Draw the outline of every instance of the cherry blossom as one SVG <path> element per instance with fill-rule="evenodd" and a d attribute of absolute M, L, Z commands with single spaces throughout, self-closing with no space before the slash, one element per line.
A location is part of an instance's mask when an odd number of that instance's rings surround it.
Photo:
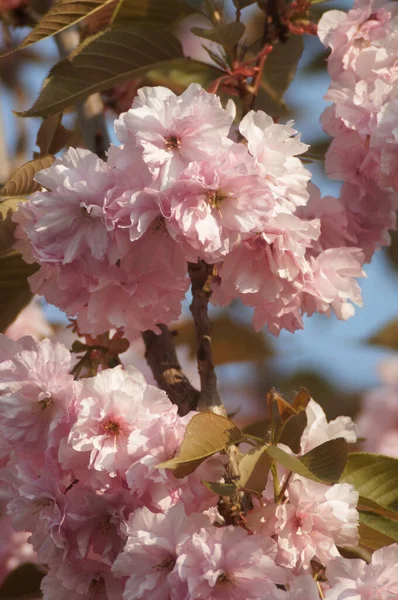
<path fill-rule="evenodd" d="M 232 143 L 227 137 L 234 117 L 234 104 L 229 101 L 227 109 L 223 108 L 217 96 L 207 93 L 197 84 L 192 84 L 178 97 L 170 90 L 163 87 L 144 87 L 139 90 L 131 109 L 121 115 L 115 122 L 115 132 L 122 144 L 132 140 L 135 146 L 142 148 L 142 158 L 154 175 L 160 179 L 162 187 L 171 181 L 192 161 L 211 158 L 218 153 L 221 147 L 226 147 Z"/>
<path fill-rule="evenodd" d="M 273 212 L 274 202 L 269 186 L 256 167 L 255 162 L 243 144 L 235 144 L 224 153 L 218 153 L 211 161 L 193 162 L 182 172 L 176 181 L 167 191 L 162 205 L 166 221 L 167 228 L 173 236 L 186 249 L 187 259 L 196 262 L 198 257 L 211 263 L 230 252 L 237 243 L 253 232 L 260 231 L 269 214 Z"/>
<path fill-rule="evenodd" d="M 15 345 L 18 349 L 11 358 L 0 363 L 1 381 L 0 386 L 0 423 L 1 445 L 2 452 L 8 448 L 23 452 L 43 452 L 59 443 L 59 425 L 69 421 L 76 395 L 76 387 L 69 372 L 71 365 L 71 356 L 65 347 L 59 343 L 46 339 L 41 342 L 34 342 L 33 338 L 25 338 L 26 342 Z"/>
<path fill-rule="evenodd" d="M 288 488 L 288 503 L 278 504 L 270 504 L 261 510 L 257 509 L 250 522 L 256 532 L 268 535 L 276 535 L 278 548 L 275 560 L 277 564 L 290 569 L 296 574 L 304 573 L 310 571 L 310 563 L 314 559 L 325 565 L 331 560 L 338 555 L 337 546 L 353 545 L 357 543 L 358 535 L 357 531 L 358 517 L 356 506 L 358 499 L 358 494 L 350 484 L 336 484 L 329 488 L 325 485 L 306 480 L 296 476 Z"/>
<path fill-rule="evenodd" d="M 305 410 L 307 420 L 307 424 L 301 436 L 300 443 L 301 453 L 306 453 L 318 446 L 332 439 L 343 438 L 349 443 L 355 443 L 357 440 L 357 427 L 350 417 L 340 416 L 333 420 L 328 422 L 325 414 L 321 406 L 311 399 Z"/>
<path fill-rule="evenodd" d="M 68 439 L 69 455 L 65 452 L 60 460 L 66 469 L 68 465 L 68 458 L 73 462 L 75 452 L 83 453 L 86 457 L 87 467 L 100 471 L 106 471 L 112 477 L 125 472 L 131 461 L 132 447 L 135 452 L 146 445 L 147 436 L 140 431 L 150 426 L 155 406 L 162 410 L 175 412 L 165 393 L 151 386 L 147 386 L 145 379 L 137 370 L 131 367 L 126 371 L 120 366 L 113 369 L 106 369 L 94 377 L 83 381 L 78 392 L 76 412 L 76 421 L 72 427 Z M 149 409 L 147 396 L 156 403 Z"/>
<path fill-rule="evenodd" d="M 137 511 L 130 518 L 126 528 L 128 538 L 123 553 L 119 555 L 113 566 L 114 573 L 119 576 L 124 575 L 128 578 L 123 596 L 123 600 L 139 598 L 155 600 L 179 599 L 188 598 L 188 591 L 187 584 L 179 577 L 176 566 L 180 545 L 190 537 L 190 532 L 201 526 L 210 523 L 204 515 L 197 514 L 188 519 L 185 514 L 182 505 L 170 509 L 166 514 L 153 514 L 146 508 Z"/>
<path fill-rule="evenodd" d="M 383 385 L 373 390 L 368 391 L 364 396 L 362 408 L 357 418 L 359 435 L 364 438 L 363 449 L 367 451 L 398 457 L 398 366 L 397 358 L 391 358 L 384 361 L 380 366 L 379 370 L 382 380 Z"/>
<path fill-rule="evenodd" d="M 250 111 L 242 120 L 239 127 L 242 135 L 247 139 L 249 151 L 256 159 L 263 175 L 269 183 L 277 201 L 281 206 L 289 210 L 294 210 L 297 206 L 305 205 L 308 199 L 307 184 L 311 176 L 310 172 L 305 168 L 297 157 L 308 149 L 308 145 L 301 142 L 296 130 L 292 128 L 293 120 L 284 125 L 275 122 L 271 117 L 262 111 Z"/>
<path fill-rule="evenodd" d="M 398 544 L 381 548 L 375 551 L 372 556 L 371 564 L 359 559 L 348 560 L 340 557 L 330 562 L 326 570 L 326 574 L 332 586 L 331 590 L 326 592 L 325 600 L 393 600 L 398 597 L 398 573 L 396 568 L 398 556 Z"/>
<path fill-rule="evenodd" d="M 190 598 L 208 598 L 212 600 L 238 600 L 243 596 L 248 599 L 271 598 L 276 597 L 277 592 L 276 583 L 283 584 L 289 579 L 289 574 L 283 569 L 275 565 L 273 558 L 275 557 L 275 543 L 271 538 L 256 534 L 249 535 L 244 529 L 231 527 L 215 528 L 202 528 L 196 532 L 181 546 L 179 556 L 176 563 L 176 569 L 181 579 L 187 582 Z"/>

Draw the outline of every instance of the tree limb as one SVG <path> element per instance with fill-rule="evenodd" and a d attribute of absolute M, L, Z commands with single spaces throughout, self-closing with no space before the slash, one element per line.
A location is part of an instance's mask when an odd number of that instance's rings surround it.
<path fill-rule="evenodd" d="M 189 412 L 197 409 L 199 398 L 199 391 L 193 387 L 189 380 L 183 372 L 180 364 L 178 360 L 172 334 L 166 325 L 158 324 L 162 334 L 158 335 L 152 331 L 143 331 L 142 336 L 146 347 L 145 357 L 152 371 L 158 386 L 167 393 L 172 403 L 178 406 L 178 412 L 180 416 L 184 416 Z"/>
<path fill-rule="evenodd" d="M 215 371 L 212 353 L 211 342 L 211 323 L 208 314 L 208 304 L 211 294 L 210 283 L 213 273 L 213 266 L 208 264 L 203 261 L 196 263 L 188 263 L 188 269 L 192 284 L 192 293 L 193 299 L 190 308 L 194 321 L 196 333 L 197 345 L 197 358 L 201 387 L 198 410 L 203 411 L 210 410 L 219 414 L 225 415 L 225 410 L 218 393 L 217 384 L 217 377 Z"/>

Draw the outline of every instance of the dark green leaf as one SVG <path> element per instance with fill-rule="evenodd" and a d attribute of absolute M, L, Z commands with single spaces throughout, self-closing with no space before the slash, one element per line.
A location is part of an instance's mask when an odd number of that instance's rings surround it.
<path fill-rule="evenodd" d="M 71 137 L 71 132 L 66 129 L 62 124 L 62 113 L 58 113 L 45 118 L 40 127 L 37 135 L 36 144 L 40 150 L 40 156 L 53 155 L 63 148 L 67 144 Z"/>
<path fill-rule="evenodd" d="M 18 567 L 9 573 L 0 588 L 0 599 L 11 599 L 20 600 L 38 598 L 40 597 L 40 584 L 45 572 L 39 570 L 37 566 L 33 564 L 27 563 Z"/>
<path fill-rule="evenodd" d="M 272 116 L 280 116 L 286 113 L 286 108 L 283 102 L 283 97 L 295 74 L 297 66 L 303 51 L 303 41 L 302 36 L 290 36 L 286 43 L 277 42 L 266 60 L 261 83 L 257 106 Z"/>
<path fill-rule="evenodd" d="M 390 231 L 391 243 L 385 249 L 386 253 L 391 264 L 396 271 L 398 268 L 398 231 Z"/>
<path fill-rule="evenodd" d="M 255 3 L 257 1 L 255 0 L 233 0 L 233 2 L 234 6 L 238 9 L 242 9 L 246 7 Z"/>
<path fill-rule="evenodd" d="M 326 442 L 322 444 L 303 456 L 298 458 L 287 453 L 277 446 L 268 446 L 267 450 L 271 457 L 289 470 L 297 474 L 312 480 L 328 484 L 337 482 L 340 476 L 343 471 L 347 454 L 347 444 L 343 438 L 338 438 Z"/>
<path fill-rule="evenodd" d="M 376 333 L 368 339 L 368 343 L 372 345 L 380 346 L 385 348 L 389 348 L 394 350 L 398 350 L 398 319 L 393 319 L 384 326 Z"/>
<path fill-rule="evenodd" d="M 230 23 L 220 24 L 211 29 L 205 29 L 197 27 L 192 28 L 192 32 L 199 37 L 215 42 L 223 46 L 224 48 L 229 49 L 233 48 L 239 41 L 245 32 L 245 27 L 243 23 L 239 22 L 232 22 Z"/>
<path fill-rule="evenodd" d="M 25 201 L 25 198 L 14 197 L 2 198 L 0 196 L 0 254 L 10 250 L 14 242 L 14 235 L 15 225 L 12 221 L 12 215 L 20 203 L 21 202 Z"/>
<path fill-rule="evenodd" d="M 322 481 L 329 483 L 334 483 L 338 481 L 343 473 L 345 467 L 347 463 L 347 441 L 343 438 L 336 438 L 328 441 L 316 447 L 312 450 L 304 455 L 300 458 L 301 462 L 315 475 Z"/>
<path fill-rule="evenodd" d="M 267 450 L 268 454 L 277 462 L 283 466 L 290 471 L 299 475 L 315 481 L 321 484 L 321 482 L 300 460 L 300 459 L 286 452 L 279 447 L 278 446 L 270 445 Z"/>
<path fill-rule="evenodd" d="M 175 64 L 190 66 L 190 60 L 184 58 L 179 41 L 169 32 L 159 27 L 129 24 L 117 26 L 86 39 L 71 57 L 60 62 L 53 68 L 44 84 L 39 97 L 31 109 L 19 115 L 24 116 L 46 116 L 55 114 L 93 93 L 107 89 L 136 77 L 153 68 L 160 68 L 162 64 L 170 66 L 176 59 L 181 59 Z"/>
<path fill-rule="evenodd" d="M 175 22 L 179 19 L 190 15 L 198 11 L 182 0 L 113 0 L 100 10 L 90 15 L 87 21 L 89 33 L 96 33 L 101 29 L 108 27 L 111 23 L 116 24 L 126 24 L 126 22 L 160 24 L 167 26 Z"/>
<path fill-rule="evenodd" d="M 28 304 L 32 297 L 32 295 L 27 278 L 38 270 L 38 266 L 25 263 L 19 253 L 13 251 L 0 254 L 0 332 L 4 332 L 7 328 L 15 319 L 23 308 Z"/>

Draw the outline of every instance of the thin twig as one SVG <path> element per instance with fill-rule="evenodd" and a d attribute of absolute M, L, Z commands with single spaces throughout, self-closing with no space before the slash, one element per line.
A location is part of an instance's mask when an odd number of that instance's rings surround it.
<path fill-rule="evenodd" d="M 272 50 L 274 44 L 278 39 L 282 44 L 287 41 L 289 31 L 282 18 L 286 10 L 284 0 L 265 0 L 265 16 L 263 32 L 261 43 L 262 48 L 257 57 L 255 68 L 255 73 L 250 84 L 246 82 L 241 86 L 240 95 L 243 106 L 243 116 L 254 109 L 256 100 L 261 84 L 267 56 Z"/>
<path fill-rule="evenodd" d="M 183 372 L 176 353 L 173 337 L 166 325 L 161 324 L 157 326 L 161 329 L 160 335 L 150 331 L 145 331 L 142 335 L 145 345 L 146 350 L 145 357 L 152 371 L 158 386 L 167 393 L 172 403 L 177 405 L 180 416 L 185 416 L 189 411 L 197 409 L 199 398 L 199 391 L 191 384 L 189 380 Z"/>
<path fill-rule="evenodd" d="M 208 304 L 211 293 L 210 282 L 213 272 L 213 267 L 202 261 L 196 263 L 188 263 L 188 269 L 192 284 L 192 294 L 193 298 L 190 308 L 193 318 L 196 332 L 197 346 L 197 358 L 201 387 L 198 409 L 202 411 L 210 410 L 219 414 L 226 415 L 225 410 L 220 399 L 217 387 L 217 378 L 213 360 L 211 344 L 211 322 L 208 313 Z"/>

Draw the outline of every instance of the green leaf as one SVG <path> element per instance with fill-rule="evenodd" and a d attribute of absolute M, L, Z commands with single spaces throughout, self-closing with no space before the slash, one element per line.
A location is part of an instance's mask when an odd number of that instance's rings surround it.
<path fill-rule="evenodd" d="M 391 242 L 385 249 L 385 251 L 392 267 L 396 270 L 398 269 L 398 231 L 390 231 Z"/>
<path fill-rule="evenodd" d="M 16 49 L 19 50 L 27 47 L 41 40 L 52 36 L 79 22 L 83 19 L 101 9 L 114 0 L 58 0 L 50 9 Z"/>
<path fill-rule="evenodd" d="M 255 3 L 257 1 L 255 0 L 233 0 L 233 2 L 234 6 L 238 9 L 242 9 L 246 7 Z"/>
<path fill-rule="evenodd" d="M 398 541 L 398 523 L 379 515 L 360 512 L 359 515 L 360 531 L 360 542 L 371 548 L 378 548 Z M 366 532 L 367 539 L 364 538 Z M 360 528 L 364 528 L 362 532 Z"/>
<path fill-rule="evenodd" d="M 128 20 L 138 22 L 145 22 L 153 24 L 157 24 L 168 25 L 176 21 L 181 18 L 186 17 L 198 11 L 185 2 L 180 0 L 125 0 L 121 2 L 120 7 L 115 17 L 115 23 L 124 23 Z"/>
<path fill-rule="evenodd" d="M 289 470 L 299 475 L 317 482 L 329 484 L 334 483 L 338 481 L 343 471 L 347 454 L 347 443 L 342 437 L 336 439 L 327 441 L 301 457 L 298 458 L 287 453 L 277 446 L 268 446 L 267 451 L 272 458 Z"/>
<path fill-rule="evenodd" d="M 326 153 L 330 145 L 330 138 L 325 138 L 327 139 L 322 139 L 315 143 L 311 144 L 307 152 L 306 152 L 299 157 L 305 162 L 324 162 Z"/>
<path fill-rule="evenodd" d="M 347 463 L 347 441 L 343 438 L 335 438 L 324 443 L 305 454 L 300 458 L 301 462 L 315 475 L 322 481 L 329 483 L 336 483 L 340 478 Z"/>
<path fill-rule="evenodd" d="M 393 319 L 384 326 L 376 333 L 368 339 L 368 344 L 389 348 L 394 350 L 398 350 L 398 319 Z"/>
<path fill-rule="evenodd" d="M 286 113 L 286 107 L 283 102 L 283 97 L 291 82 L 297 69 L 297 66 L 303 51 L 303 41 L 302 36 L 293 36 L 290 36 L 286 43 L 277 42 L 274 46 L 272 51 L 266 58 L 257 106 L 266 112 L 273 116 L 280 116 Z"/>
<path fill-rule="evenodd" d="M 398 511 L 389 509 L 380 505 L 377 503 L 361 496 L 360 495 L 357 508 L 361 511 L 367 513 L 377 514 L 385 517 L 390 519 L 394 521 L 398 521 Z"/>
<path fill-rule="evenodd" d="M 14 242 L 14 235 L 15 225 L 12 221 L 12 215 L 13 213 L 21 202 L 25 201 L 25 198 L 13 197 L 7 197 L 3 199 L 0 198 L 0 254 L 10 250 Z"/>
<path fill-rule="evenodd" d="M 18 168 L 0 191 L 0 196 L 21 196 L 30 194 L 39 189 L 40 185 L 33 180 L 37 172 L 50 166 L 54 160 L 54 156 L 46 156 L 28 162 Z"/>
<path fill-rule="evenodd" d="M 210 482 L 203 481 L 202 483 L 210 490 L 214 493 L 220 496 L 232 496 L 238 490 L 235 484 L 226 483 Z"/>
<path fill-rule="evenodd" d="M 213 413 L 200 413 L 193 416 L 187 426 L 184 437 L 178 455 L 171 459 L 158 465 L 158 468 L 164 468 L 173 469 L 175 476 L 181 478 L 191 473 L 207 458 L 218 452 L 224 450 L 229 446 L 243 441 L 243 435 L 239 428 L 229 419 Z"/>
<path fill-rule="evenodd" d="M 212 323 L 212 350 L 214 363 L 217 365 L 249 361 L 260 361 L 273 356 L 273 351 L 264 335 L 260 335 L 255 333 L 252 328 L 234 321 L 228 316 L 224 314 L 214 319 Z M 177 345 L 188 345 L 190 355 L 191 359 L 196 357 L 196 334 L 194 326 L 191 321 L 187 321 L 176 330 L 177 334 L 175 338 Z"/>
<path fill-rule="evenodd" d="M 191 64 L 189 59 L 184 58 L 180 42 L 169 32 L 159 27 L 129 24 L 117 26 L 99 33 L 85 40 L 72 56 L 58 63 L 51 71 L 43 86 L 39 97 L 30 110 L 18 114 L 22 116 L 46 116 L 54 114 L 94 93 L 107 89 L 136 77 L 153 68 L 159 68 L 163 65 L 168 66 L 178 59 L 179 64 Z"/>
<path fill-rule="evenodd" d="M 89 33 L 95 33 L 111 24 L 126 24 L 126 22 L 160 24 L 167 26 L 177 21 L 181 18 L 191 15 L 198 11 L 188 4 L 180 0 L 113 0 L 100 10 L 90 15 L 87 20 Z"/>
<path fill-rule="evenodd" d="M 10 251 L 5 253 L 0 254 L 0 332 L 4 332 L 7 328 L 15 319 L 23 308 L 31 301 L 32 293 L 27 278 L 38 270 L 39 266 L 25 263 L 19 253 L 14 251 Z"/>
<path fill-rule="evenodd" d="M 72 134 L 62 124 L 62 113 L 58 113 L 44 119 L 38 131 L 36 143 L 40 150 L 40 156 L 44 157 L 47 155 L 54 155 L 65 146 L 68 144 Z"/>
<path fill-rule="evenodd" d="M 198 27 L 191 28 L 192 33 L 199 37 L 215 42 L 221 45 L 225 48 L 230 49 L 234 47 L 245 33 L 245 27 L 243 23 L 239 22 L 232 22 L 230 23 L 220 24 L 211 29 L 205 29 Z"/>
<path fill-rule="evenodd" d="M 5 599 L 25 600 L 37 598 L 40 598 L 40 584 L 44 575 L 44 571 L 40 571 L 37 565 L 27 563 L 18 567 L 9 573 L 0 587 L 0 598 Z"/>
<path fill-rule="evenodd" d="M 359 542 L 361 545 L 374 550 L 393 544 L 395 542 L 394 538 L 379 531 L 360 521 L 358 530 L 359 534 Z"/>
<path fill-rule="evenodd" d="M 398 459 L 396 458 L 370 453 L 350 453 L 348 459 L 346 467 L 342 476 L 341 481 L 351 483 L 357 490 L 361 496 L 393 511 L 398 511 Z"/>
<path fill-rule="evenodd" d="M 259 494 L 265 489 L 268 480 L 269 470 L 272 462 L 267 446 L 260 446 L 252 449 L 242 457 L 239 463 L 239 471 L 240 477 L 237 483 L 238 487 L 242 487 L 246 490 Z"/>

